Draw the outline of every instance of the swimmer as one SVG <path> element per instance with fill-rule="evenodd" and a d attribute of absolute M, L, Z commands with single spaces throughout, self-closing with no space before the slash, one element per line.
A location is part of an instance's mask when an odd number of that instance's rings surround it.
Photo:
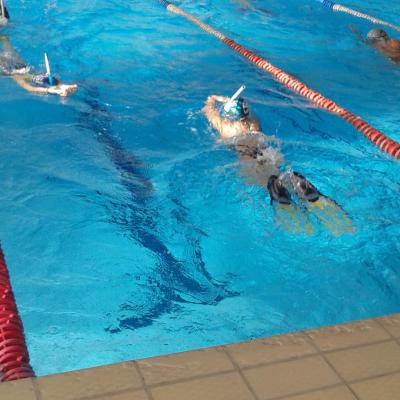
<path fill-rule="evenodd" d="M 77 85 L 64 84 L 49 74 L 39 74 L 31 72 L 31 67 L 26 64 L 20 57 L 10 43 L 7 36 L 0 35 L 0 44 L 3 48 L 0 54 L 0 75 L 9 76 L 21 87 L 31 93 L 44 94 L 53 94 L 61 96 L 67 96 L 73 93 L 77 90 Z"/>
<path fill-rule="evenodd" d="M 379 51 L 384 55 L 391 60 L 396 63 L 400 63 L 400 40 L 394 39 L 389 38 L 388 34 L 383 30 L 379 28 L 375 28 L 369 31 L 365 40 L 363 36 L 354 26 L 350 26 L 350 28 L 356 36 L 359 41 L 373 47 Z"/>
<path fill-rule="evenodd" d="M 231 0 L 232 2 L 237 3 L 240 5 L 240 10 L 244 12 L 251 11 L 257 11 L 262 13 L 268 16 L 271 16 L 272 14 L 270 11 L 259 7 L 255 8 L 251 3 L 250 1 L 246 0 Z"/>
<path fill-rule="evenodd" d="M 274 139 L 263 134 L 259 120 L 250 113 L 246 101 L 239 96 L 245 87 L 241 87 L 232 98 L 221 96 L 209 96 L 205 104 L 203 111 L 212 126 L 219 132 L 221 139 L 237 152 L 241 162 L 251 162 L 251 168 L 256 175 L 257 182 L 269 192 L 271 204 L 277 209 L 285 212 L 285 216 L 279 220 L 288 229 L 294 231 L 303 231 L 309 234 L 313 233 L 313 228 L 302 210 L 307 210 L 318 218 L 325 227 L 335 234 L 339 234 L 352 231 L 351 222 L 344 210 L 334 201 L 321 193 L 302 175 L 294 171 L 288 170 L 281 172 L 281 167 L 284 161 L 280 151 L 272 146 Z"/>
<path fill-rule="evenodd" d="M 374 47 L 384 55 L 396 63 L 400 63 L 400 40 L 394 39 L 389 38 L 388 34 L 383 30 L 379 28 L 374 28 L 367 33 L 366 43 Z"/>
<path fill-rule="evenodd" d="M 229 139 L 240 136 L 244 136 L 251 132 L 258 132 L 261 130 L 259 121 L 250 115 L 247 104 L 242 97 L 238 97 L 233 99 L 229 107 L 226 107 L 230 99 L 226 97 L 213 95 L 208 97 L 205 107 L 203 110 L 208 119 L 215 129 L 217 129 L 222 139 Z M 241 88 L 238 90 L 245 90 Z"/>

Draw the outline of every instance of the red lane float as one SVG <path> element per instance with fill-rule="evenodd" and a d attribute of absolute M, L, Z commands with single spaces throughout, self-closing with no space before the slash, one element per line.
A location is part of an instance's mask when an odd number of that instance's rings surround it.
<path fill-rule="evenodd" d="M 400 144 L 387 136 L 370 125 L 361 118 L 353 114 L 349 111 L 341 107 L 331 100 L 323 96 L 318 92 L 308 87 L 303 83 L 287 73 L 271 64 L 251 51 L 240 45 L 231 39 L 224 37 L 223 42 L 261 69 L 269 73 L 286 86 L 311 101 L 315 103 L 320 107 L 338 115 L 353 126 L 363 134 L 382 150 L 394 157 L 400 160 Z"/>
<path fill-rule="evenodd" d="M 366 122 L 366 121 L 340 106 L 333 101 L 323 96 L 318 92 L 310 88 L 305 84 L 273 65 L 256 54 L 223 34 L 182 9 L 165 0 L 159 0 L 160 3 L 166 7 L 169 11 L 185 18 L 198 26 L 206 32 L 216 37 L 259 68 L 267 72 L 287 87 L 319 106 L 339 116 L 364 135 L 382 150 L 397 159 L 400 159 L 400 144 L 387 136 Z"/>
<path fill-rule="evenodd" d="M 7 268 L 2 249 L 0 248 L 0 382 L 13 380 L 35 376 L 32 368 L 29 362 L 29 355 L 27 349 L 21 320 L 19 316 L 10 282 Z"/>

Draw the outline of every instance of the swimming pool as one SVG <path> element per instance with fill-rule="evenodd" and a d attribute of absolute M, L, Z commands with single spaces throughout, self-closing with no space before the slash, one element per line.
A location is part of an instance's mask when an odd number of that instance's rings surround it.
<path fill-rule="evenodd" d="M 11 1 L 8 7 L 14 23 L 6 29 L 11 41 L 28 62 L 40 68 L 43 51 L 48 51 L 54 69 L 67 81 L 79 83 L 79 93 L 67 99 L 27 95 L 6 78 L 1 78 L 0 117 L 2 190 L 0 195 L 1 235 L 34 369 L 40 375 L 231 342 L 400 311 L 400 268 L 399 163 L 388 157 L 342 120 L 314 107 L 245 61 L 221 43 L 179 17 L 169 14 L 156 2 L 140 0 L 123 5 L 116 1 L 44 2 Z M 279 4 L 271 1 L 251 1 L 250 9 L 235 1 L 176 1 L 180 6 L 313 87 L 399 141 L 397 105 L 400 68 L 356 40 L 348 24 L 366 34 L 371 24 L 342 14 L 334 14 L 314 1 L 294 0 Z M 236 155 L 220 142 L 200 111 L 208 94 L 231 94 L 243 83 L 247 84 L 246 97 L 267 133 L 276 134 L 288 166 L 306 175 L 322 192 L 336 200 L 351 217 L 357 233 L 333 236 L 313 219 L 316 232 L 312 235 L 289 233 L 276 223 L 267 193 L 241 176 Z M 360 0 L 344 3 L 391 21 L 400 22 L 400 4 L 378 1 L 367 9 Z"/>

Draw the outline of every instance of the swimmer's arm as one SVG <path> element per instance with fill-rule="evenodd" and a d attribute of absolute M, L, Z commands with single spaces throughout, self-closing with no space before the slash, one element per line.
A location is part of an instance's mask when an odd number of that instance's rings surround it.
<path fill-rule="evenodd" d="M 215 102 L 226 103 L 229 99 L 228 97 L 224 96 L 212 95 L 211 97 L 210 95 L 208 99 L 212 99 Z"/>
<path fill-rule="evenodd" d="M 216 129 L 220 132 L 221 132 L 221 118 L 219 112 L 219 111 L 216 106 L 216 102 L 220 102 L 223 103 L 229 100 L 229 98 L 223 96 L 219 96 L 213 95 L 207 98 L 203 111 L 209 121 L 213 126 Z"/>
<path fill-rule="evenodd" d="M 77 85 L 70 85 L 60 84 L 56 86 L 44 87 L 39 87 L 31 85 L 28 81 L 29 79 L 29 75 L 13 75 L 12 77 L 20 87 L 31 93 L 42 94 L 56 94 L 64 97 L 71 94 L 77 90 Z"/>
<path fill-rule="evenodd" d="M 258 119 L 254 117 L 253 116 L 250 122 L 250 127 L 249 125 L 250 132 L 261 132 L 262 130 L 260 123 Z"/>
<path fill-rule="evenodd" d="M 391 40 L 388 40 L 387 45 L 389 49 L 397 52 L 400 52 L 400 40 L 393 39 L 389 39 Z"/>
<path fill-rule="evenodd" d="M 25 75 L 12 75 L 11 77 L 13 78 L 18 85 L 27 91 L 33 93 L 43 94 L 47 94 L 49 88 L 41 87 L 37 87 L 30 84 L 27 80 L 28 78 L 29 80 L 29 76 Z"/>
<path fill-rule="evenodd" d="M 351 30 L 358 40 L 358 41 L 362 43 L 366 42 L 359 30 L 354 26 L 353 25 L 349 25 L 350 30 Z"/>

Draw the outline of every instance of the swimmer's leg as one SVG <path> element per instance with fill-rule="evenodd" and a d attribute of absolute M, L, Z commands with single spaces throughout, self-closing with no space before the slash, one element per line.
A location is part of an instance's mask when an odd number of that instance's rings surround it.
<path fill-rule="evenodd" d="M 353 233 L 355 230 L 348 215 L 342 207 L 333 200 L 319 192 L 317 188 L 313 185 L 302 175 L 296 172 L 291 172 L 289 179 L 297 196 L 305 203 L 307 209 L 320 220 L 320 221 L 332 234 L 339 235 L 345 233 Z"/>
<path fill-rule="evenodd" d="M 313 227 L 307 217 L 297 205 L 293 203 L 290 194 L 280 179 L 276 175 L 272 175 L 269 179 L 267 187 L 271 200 L 271 205 L 275 203 L 275 221 L 287 231 L 297 233 L 305 233 L 311 235 L 314 231 Z"/>

